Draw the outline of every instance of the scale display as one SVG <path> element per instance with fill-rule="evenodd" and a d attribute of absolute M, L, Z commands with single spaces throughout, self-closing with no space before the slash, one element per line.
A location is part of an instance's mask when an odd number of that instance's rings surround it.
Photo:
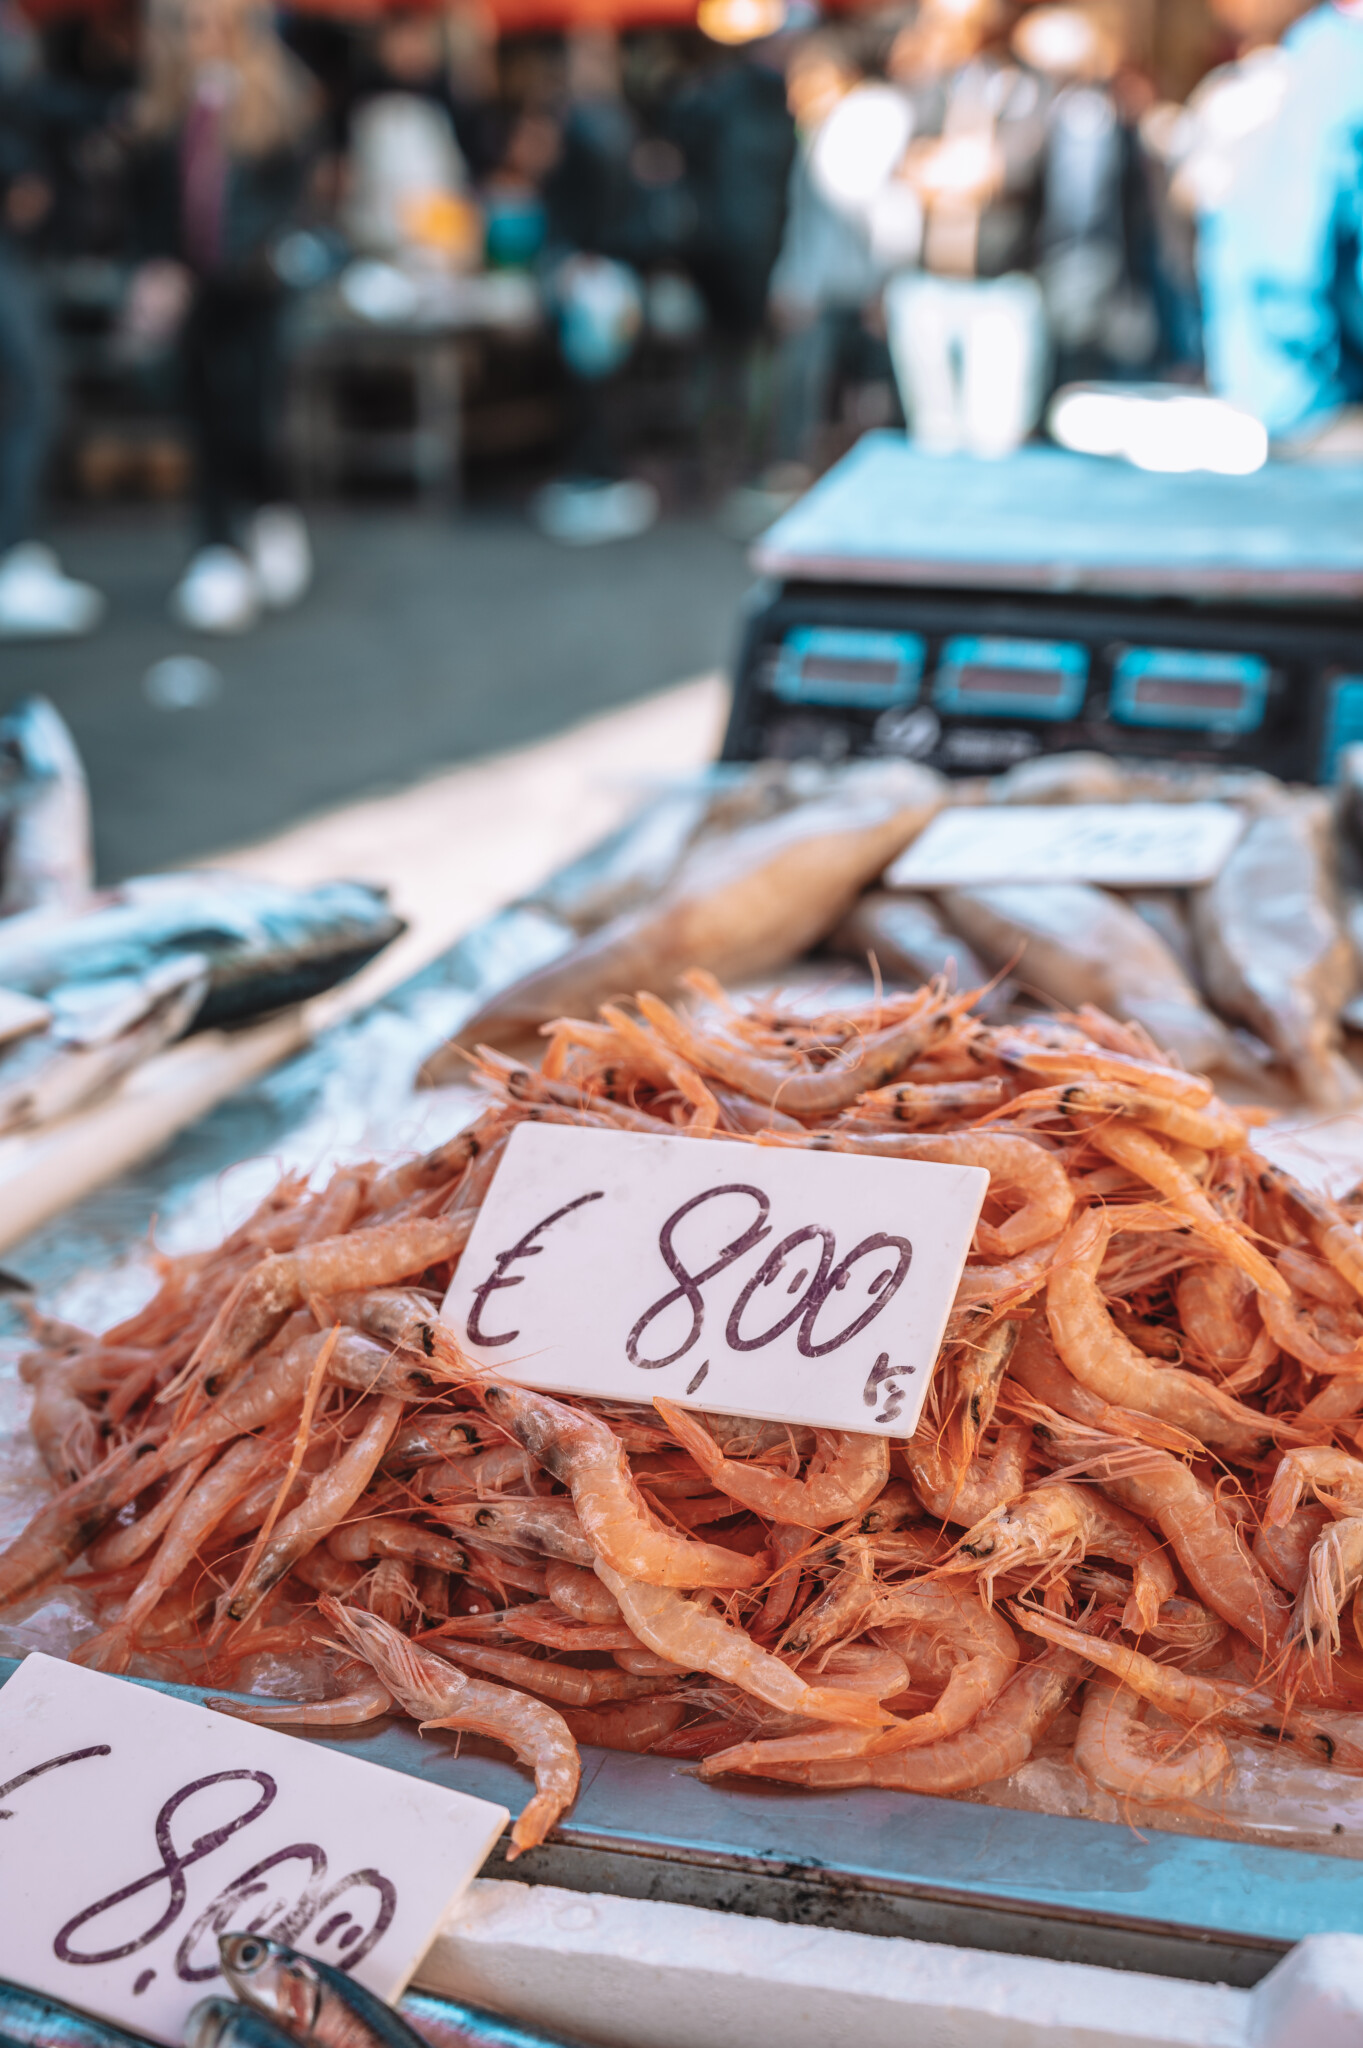
<path fill-rule="evenodd" d="M 926 656 L 926 641 L 917 633 L 802 627 L 788 633 L 783 643 L 770 688 L 786 704 L 840 707 L 878 712 L 910 707 L 918 699 Z"/>
<path fill-rule="evenodd" d="M 933 703 L 939 711 L 963 716 L 1066 720 L 1077 717 L 1083 706 L 1089 671 L 1089 652 L 1082 644 L 1017 637 L 952 636 L 944 643 L 934 684 Z"/>
<path fill-rule="evenodd" d="M 1120 653 L 1113 667 L 1109 705 L 1110 716 L 1119 723 L 1132 726 L 1154 726 L 1212 733 L 1243 734 L 1258 730 L 1264 720 L 1271 671 L 1268 663 L 1256 656 L 1162 648 L 1132 648 Z"/>

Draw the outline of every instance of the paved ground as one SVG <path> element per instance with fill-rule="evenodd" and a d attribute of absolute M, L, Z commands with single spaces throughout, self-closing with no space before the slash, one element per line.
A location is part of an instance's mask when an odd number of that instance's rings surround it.
<path fill-rule="evenodd" d="M 192 857 L 272 831 L 301 815 L 547 733 L 726 661 L 734 639 L 736 606 L 749 581 L 742 550 L 701 517 L 674 517 L 640 540 L 592 550 L 567 551 L 543 540 L 512 512 L 476 511 L 457 519 L 398 508 L 324 511 L 314 523 L 321 573 L 307 606 L 238 640 L 200 642 L 168 622 L 164 599 L 183 557 L 183 529 L 161 513 L 123 507 L 55 535 L 69 568 L 99 583 L 111 597 L 111 617 L 97 637 L 76 646 L 8 647 L 0 656 L 0 707 L 25 691 L 45 691 L 69 719 L 91 774 L 101 877 L 109 879 Z M 149 702 L 143 679 L 152 663 L 187 652 L 210 659 L 222 677 L 217 698 L 199 708 L 168 711 Z"/>

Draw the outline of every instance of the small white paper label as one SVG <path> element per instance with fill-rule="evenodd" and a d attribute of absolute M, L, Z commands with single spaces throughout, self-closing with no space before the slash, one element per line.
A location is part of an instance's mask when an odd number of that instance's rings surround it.
<path fill-rule="evenodd" d="M 930 889 L 1013 883 L 1089 883 L 1119 888 L 1197 886 L 1214 878 L 1242 832 L 1244 819 L 1234 807 L 1217 803 L 1133 803 L 1129 805 L 1009 806 L 958 809 L 940 813 L 885 873 L 888 887 Z"/>
<path fill-rule="evenodd" d="M 218 1966 L 217 1935 L 229 1931 L 262 1931 L 334 1964 L 386 2000 L 401 1993 L 447 1909 L 479 1869 L 508 1819 L 505 1809 L 35 1652 L 0 1691 L 0 1975 L 178 2048 L 188 2012 L 202 1997 L 227 1994 Z"/>
<path fill-rule="evenodd" d="M 846 1430 L 913 1434 L 989 1181 L 980 1168 L 526 1123 L 514 1131 L 441 1312 L 473 1358 L 520 1385 L 647 1403 L 656 1394 L 705 1409 Z"/>

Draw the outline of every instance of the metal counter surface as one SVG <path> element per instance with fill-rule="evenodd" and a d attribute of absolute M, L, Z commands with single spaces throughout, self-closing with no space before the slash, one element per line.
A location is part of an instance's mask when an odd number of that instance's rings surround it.
<path fill-rule="evenodd" d="M 1246 1985 L 1257 1982 L 1291 1944 L 1311 1933 L 1363 1930 L 1363 1863 L 1269 1847 L 1156 1833 L 942 1799 L 865 1790 L 832 1794 L 753 1785 L 708 1786 L 670 1760 L 586 1748 L 580 1797 L 549 1843 L 508 1865 L 497 1851 L 483 1873 L 831 1926 Z M 520 1810 L 529 1796 L 528 1775 L 476 1739 L 418 1735 L 413 1723 L 389 1718 L 355 1729 L 294 1736 Z M 157 1684 L 156 1690 L 198 1702 L 210 1696 L 204 1689 Z M 0 1686 L 19 1666 L 0 1659 Z"/>

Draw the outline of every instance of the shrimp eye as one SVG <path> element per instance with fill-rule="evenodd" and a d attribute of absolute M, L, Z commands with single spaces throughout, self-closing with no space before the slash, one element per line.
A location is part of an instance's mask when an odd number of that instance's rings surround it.
<path fill-rule="evenodd" d="M 476 1527 L 485 1528 L 495 1526 L 496 1516 L 496 1510 L 489 1508 L 482 1508 L 475 1514 L 474 1518 Z"/>
<path fill-rule="evenodd" d="M 993 1555 L 996 1546 L 993 1538 L 986 1538 L 977 1543 L 961 1546 L 964 1554 L 976 1559 L 984 1559 Z"/>
<path fill-rule="evenodd" d="M 239 1948 L 237 1959 L 239 1966 L 248 1969 L 253 1969 L 265 1958 L 265 1951 L 262 1945 L 256 1942 L 248 1941 Z"/>

